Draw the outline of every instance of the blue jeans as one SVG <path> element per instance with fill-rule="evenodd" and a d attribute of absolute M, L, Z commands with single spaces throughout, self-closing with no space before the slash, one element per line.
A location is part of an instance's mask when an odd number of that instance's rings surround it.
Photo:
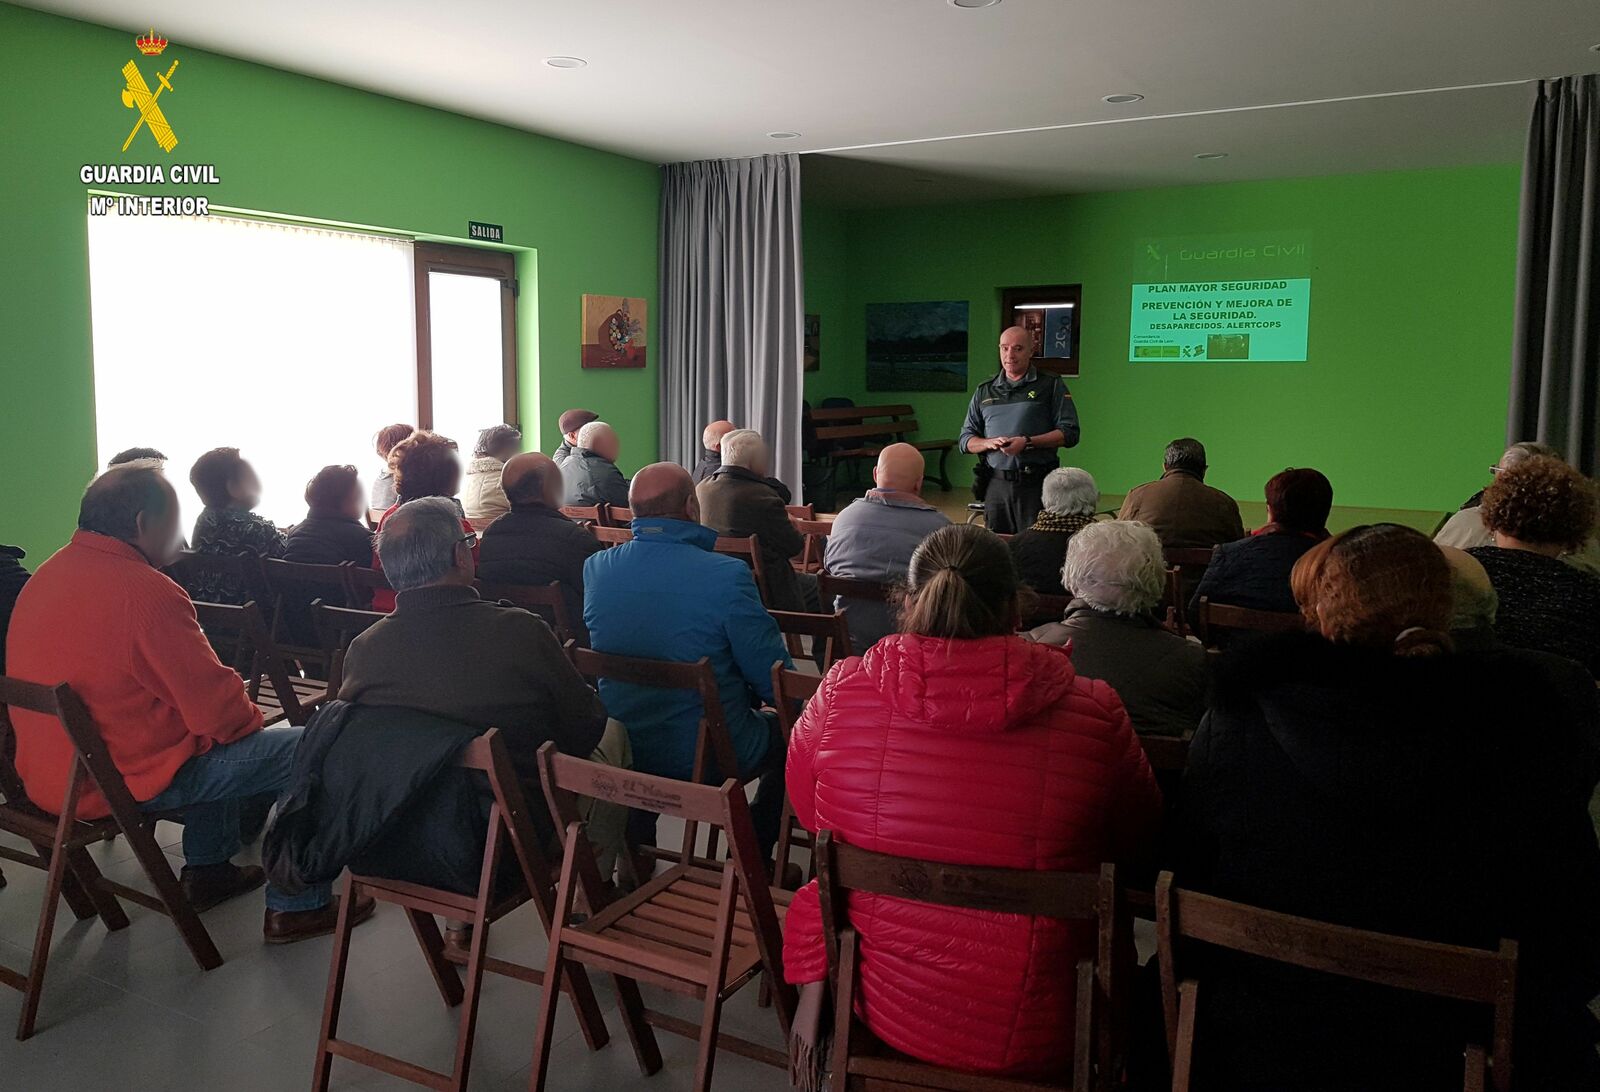
<path fill-rule="evenodd" d="M 169 787 L 140 807 L 146 811 L 181 811 L 183 815 L 183 848 L 186 864 L 192 868 L 227 863 L 240 850 L 239 801 L 260 794 L 281 792 L 289 779 L 302 727 L 266 728 L 228 744 L 217 745 L 181 765 Z M 330 901 L 331 884 L 316 885 L 292 896 L 268 884 L 265 891 L 265 906 L 272 911 L 301 911 L 322 908 Z"/>

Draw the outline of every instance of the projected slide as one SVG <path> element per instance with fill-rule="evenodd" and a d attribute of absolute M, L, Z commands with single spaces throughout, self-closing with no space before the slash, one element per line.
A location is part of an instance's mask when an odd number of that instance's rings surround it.
<path fill-rule="evenodd" d="M 1140 242 L 1131 299 L 1129 362 L 1192 361 L 1249 362 L 1302 362 L 1307 361 L 1312 280 L 1309 238 L 1304 234 L 1276 233 L 1258 236 L 1192 237 Z"/>

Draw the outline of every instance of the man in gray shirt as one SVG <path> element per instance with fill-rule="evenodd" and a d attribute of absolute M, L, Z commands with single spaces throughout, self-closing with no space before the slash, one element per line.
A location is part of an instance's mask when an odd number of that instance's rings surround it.
<path fill-rule="evenodd" d="M 1057 375 L 1039 373 L 1031 364 L 1032 339 L 1024 327 L 1014 326 L 1002 332 L 999 345 L 1001 371 L 977 387 L 957 444 L 960 451 L 979 455 L 978 481 L 987 483 L 982 496 L 988 528 L 999 533 L 1017 533 L 1031 526 L 1042 507 L 1042 486 L 1045 475 L 1058 464 L 1057 448 L 1075 446 L 1081 436 L 1077 413 L 1069 391 Z"/>
<path fill-rule="evenodd" d="M 911 556 L 927 535 L 951 522 L 945 516 L 920 498 L 926 464 L 920 451 L 908 443 L 894 443 L 881 450 L 873 475 L 876 487 L 846 507 L 833 522 L 824 556 L 824 569 L 829 575 L 886 583 L 906 580 Z M 883 602 L 837 597 L 834 609 L 844 611 L 854 651 L 859 656 L 880 638 L 898 630 L 892 606 Z"/>

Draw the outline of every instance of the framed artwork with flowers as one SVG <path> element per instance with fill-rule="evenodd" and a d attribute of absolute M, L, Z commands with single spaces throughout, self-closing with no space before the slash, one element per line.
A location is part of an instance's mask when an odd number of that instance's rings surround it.
<path fill-rule="evenodd" d="M 647 301 L 642 298 L 584 294 L 582 301 L 581 368 L 643 368 L 646 364 Z"/>

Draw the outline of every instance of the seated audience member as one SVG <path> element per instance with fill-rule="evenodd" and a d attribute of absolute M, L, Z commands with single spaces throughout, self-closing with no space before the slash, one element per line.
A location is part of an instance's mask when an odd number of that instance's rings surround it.
<path fill-rule="evenodd" d="M 480 578 L 488 583 L 514 585 L 544 585 L 560 581 L 572 624 L 582 630 L 584 587 L 583 567 L 587 558 L 602 549 L 592 534 L 559 512 L 564 487 L 560 469 L 551 458 L 537 452 L 514 455 L 506 464 L 501 478 L 511 510 L 483 531 L 478 556 Z"/>
<path fill-rule="evenodd" d="M 158 464 L 158 468 L 164 469 L 164 465 L 167 461 L 167 456 L 157 449 L 150 447 L 132 447 L 121 451 L 111 457 L 107 463 L 107 469 L 137 461 L 148 461 Z"/>
<path fill-rule="evenodd" d="M 1218 544 L 1210 562 L 1189 601 L 1190 618 L 1196 616 L 1201 596 L 1214 602 L 1264 611 L 1291 612 L 1297 610 L 1288 578 L 1294 565 L 1311 547 L 1328 536 L 1326 524 L 1332 505 L 1332 485 L 1324 475 L 1311 468 L 1289 468 L 1271 477 L 1265 487 L 1269 523 L 1237 542 Z"/>
<path fill-rule="evenodd" d="M 557 424 L 563 438 L 552 457 L 558 466 L 563 466 L 572 456 L 578 445 L 577 434 L 584 425 L 599 419 L 599 414 L 585 409 L 569 409 L 561 414 Z"/>
<path fill-rule="evenodd" d="M 193 605 L 159 569 L 173 561 L 179 536 L 177 495 L 158 469 L 143 462 L 108 470 L 90 484 L 82 499 L 77 532 L 31 578 L 17 601 L 10 629 L 8 670 L 16 677 L 49 685 L 68 683 L 87 707 L 134 799 L 145 811 L 183 811 L 183 891 L 201 911 L 263 884 L 261 868 L 231 863 L 240 848 L 240 801 L 280 790 L 287 780 L 301 728 L 266 728 L 238 673 L 220 663 L 197 622 Z M 54 718 L 13 708 L 18 770 L 30 800 L 53 815 L 62 806 L 68 778 L 75 773 L 75 751 Z M 268 944 L 290 942 L 332 931 L 337 909 L 325 885 L 290 896 L 268 885 L 263 933 Z M 79 818 L 105 817 L 110 808 L 98 788 L 86 785 L 78 806 Z M 370 916 L 373 900 L 364 898 L 353 912 Z"/>
<path fill-rule="evenodd" d="M 577 446 L 561 466 L 565 487 L 564 505 L 591 506 L 602 504 L 627 507 L 629 484 L 616 465 L 620 450 L 620 441 L 612 427 L 605 422 L 596 420 L 586 424 L 579 430 Z"/>
<path fill-rule="evenodd" d="M 447 498 L 460 515 L 460 507 L 454 497 L 460 486 L 461 471 L 456 441 L 427 430 L 418 430 L 394 447 L 389 460 L 395 476 L 397 501 L 381 516 L 377 530 L 381 531 L 387 519 L 404 503 L 429 497 Z M 373 595 L 371 610 L 389 611 L 394 609 L 394 591 L 378 588 Z M 470 536 L 473 555 L 476 561 L 478 547 L 473 526 L 463 517 L 459 517 L 465 540 Z M 383 571 L 381 556 L 374 551 L 372 568 Z"/>
<path fill-rule="evenodd" d="M 340 699 L 361 706 L 392 706 L 429 713 L 484 730 L 499 727 L 530 802 L 543 799 L 536 756 L 543 743 L 553 740 L 564 753 L 617 766 L 627 766 L 626 735 L 619 724 L 608 727 L 606 708 L 568 660 L 553 632 L 541 618 L 520 608 L 482 600 L 472 586 L 476 564 L 457 515 L 447 498 L 432 497 L 404 503 L 386 519 L 377 537 L 377 550 L 397 594 L 394 612 L 353 639 L 344 660 Z M 532 807 L 532 822 L 546 840 L 554 834 L 547 808 Z M 622 845 L 619 820 L 610 847 Z"/>
<path fill-rule="evenodd" d="M 721 445 L 724 437 L 736 430 L 737 426 L 726 420 L 718 420 L 706 426 L 702 435 L 703 449 L 698 462 L 693 469 L 692 476 L 696 486 L 710 477 L 723 465 Z"/>
<path fill-rule="evenodd" d="M 1514 646 L 1537 649 L 1569 657 L 1600 676 L 1600 579 L 1560 561 L 1561 555 L 1580 547 L 1594 533 L 1597 504 L 1594 485 L 1561 460 L 1546 456 L 1532 456 L 1502 471 L 1484 493 L 1481 509 L 1484 523 L 1494 537 L 1494 544 L 1469 550 L 1486 568 L 1499 600 L 1496 630 L 1501 640 Z"/>
<path fill-rule="evenodd" d="M 1045 595 L 1067 595 L 1061 581 L 1061 569 L 1071 537 L 1094 521 L 1099 499 L 1099 491 L 1094 479 L 1087 471 L 1072 466 L 1051 470 L 1042 483 L 1042 508 L 1032 525 L 1014 536 L 1008 544 L 1022 583 Z"/>
<path fill-rule="evenodd" d="M 282 558 L 286 551 L 286 535 L 270 521 L 252 512 L 260 500 L 261 485 L 251 465 L 241 457 L 238 448 L 215 448 L 200 456 L 191 469 L 190 481 L 204 506 L 193 527 L 192 550 L 199 554 L 233 557 Z M 188 592 L 196 600 L 237 605 L 250 601 L 250 591 L 232 574 L 202 571 L 194 573 Z"/>
<path fill-rule="evenodd" d="M 912 558 L 902 631 L 832 669 L 795 727 L 788 762 L 789 797 L 801 824 L 867 850 L 966 865 L 1087 872 L 1142 851 L 1154 834 L 1162 801 L 1140 744 L 1114 691 L 1081 675 L 1063 650 L 1026 641 L 1014 632 L 1019 616 L 1017 576 L 1004 542 L 983 528 L 951 525 L 930 534 Z M 927 1062 L 976 1072 L 1053 1079 L 1069 1072 L 1073 1050 L 1073 966 L 1093 945 L 1093 933 L 1060 921 L 908 903 L 892 897 L 851 894 L 849 915 L 861 938 L 857 1013 L 887 1046 Z M 794 984 L 819 983 L 827 974 L 816 881 L 796 893 L 783 928 L 785 977 Z"/>
<path fill-rule="evenodd" d="M 773 701 L 772 664 L 793 665 L 778 629 L 760 600 L 750 568 L 738 558 L 714 553 L 716 532 L 703 526 L 690 472 L 672 463 L 657 463 L 640 470 L 631 486 L 634 540 L 597 553 L 584 564 L 585 621 L 595 651 L 690 664 L 708 656 L 717 679 L 723 712 L 740 769 L 715 771 L 710 781 L 761 774 L 761 783 L 752 806 L 752 817 L 764 857 L 771 857 L 782 809 L 782 782 L 785 745 L 774 716 L 757 708 Z M 636 770 L 686 781 L 691 778 L 702 705 L 697 693 L 644 688 L 602 679 L 599 690 L 609 712 L 627 726 Z M 650 839 L 655 818 L 646 813 L 633 832 L 636 844 Z"/>
<path fill-rule="evenodd" d="M 396 503 L 397 497 L 391 460 L 393 448 L 416 431 L 414 426 L 402 422 L 383 427 L 375 437 L 376 452 L 385 465 L 372 484 L 370 508 L 380 512 L 386 511 Z"/>
<path fill-rule="evenodd" d="M 462 507 L 465 516 L 480 532 L 511 507 L 502 489 L 501 474 L 505 462 L 520 450 L 522 436 L 520 431 L 509 425 L 497 425 L 480 432 L 474 452 L 474 459 L 468 464 L 462 494 Z"/>
<path fill-rule="evenodd" d="M 1600 948 L 1592 925 L 1600 911 L 1600 853 L 1586 807 L 1595 782 L 1591 745 L 1564 695 L 1549 693 L 1523 652 L 1457 651 L 1444 632 L 1453 617 L 1450 566 L 1424 534 L 1393 524 L 1354 528 L 1313 547 L 1293 570 L 1293 593 L 1314 633 L 1267 637 L 1228 654 L 1217 674 L 1211 708 L 1191 747 L 1180 823 L 1179 884 L 1268 909 L 1401 936 L 1493 949 L 1502 937 L 1519 941 L 1516 1088 L 1548 1090 L 1600 1087 L 1590 1000 L 1600 989 Z M 1463 1043 L 1484 1040 L 1488 1020 L 1465 1022 L 1453 1006 L 1416 995 L 1217 955 L 1202 969 L 1195 1087 L 1240 1092 L 1269 1089 L 1460 1089 Z"/>
<path fill-rule="evenodd" d="M 1484 523 L 1481 505 L 1484 491 L 1480 490 L 1446 521 L 1433 538 L 1437 544 L 1466 550 L 1493 545 L 1493 536 Z M 1497 474 L 1530 457 L 1539 456 L 1561 459 L 1560 452 L 1547 444 L 1526 441 L 1511 444 L 1490 472 Z M 1582 545 L 1562 555 L 1563 561 L 1593 576 L 1600 577 L 1600 526 Z"/>
<path fill-rule="evenodd" d="M 1164 548 L 1209 548 L 1244 537 L 1244 529 L 1237 504 L 1228 494 L 1203 483 L 1207 468 L 1206 453 L 1202 443 L 1192 438 L 1181 438 L 1171 442 L 1165 449 L 1161 479 L 1137 487 L 1128 494 L 1118 515 L 1118 519 L 1144 522 L 1155 530 Z"/>
<path fill-rule="evenodd" d="M 816 610 L 815 578 L 795 571 L 790 561 L 804 549 L 804 539 L 789 518 L 783 498 L 772 488 L 768 475 L 771 451 L 758 432 L 740 428 L 726 434 L 722 441 L 722 465 L 696 487 L 702 523 L 722 535 L 739 538 L 754 535 L 758 538 L 771 609 L 790 611 Z"/>
<path fill-rule="evenodd" d="M 292 528 L 286 536 L 285 560 L 306 564 L 334 565 L 349 562 L 365 566 L 370 562 L 372 554 L 372 534 L 361 521 L 365 513 L 365 497 L 355 467 L 347 464 L 323 467 L 308 483 L 305 493 L 308 510 L 306 518 Z"/>
<path fill-rule="evenodd" d="M 1027 635 L 1030 640 L 1070 648 L 1073 664 L 1081 676 L 1106 682 L 1118 693 L 1137 732 L 1158 735 L 1184 736 L 1197 728 L 1204 713 L 1208 680 L 1207 654 L 1201 645 L 1163 628 L 1154 614 L 1164 590 L 1166 571 L 1159 539 L 1147 525 L 1125 521 L 1094 523 L 1074 535 L 1068 546 L 1061 580 L 1073 596 L 1061 620 L 1038 627 Z"/>
<path fill-rule="evenodd" d="M 29 578 L 29 572 L 22 563 L 26 556 L 24 549 L 14 546 L 0 545 L 0 675 L 5 673 L 5 651 L 6 635 L 16 599 Z"/>
<path fill-rule="evenodd" d="M 833 521 L 824 552 L 824 569 L 829 575 L 888 584 L 904 582 L 914 551 L 929 534 L 951 524 L 947 517 L 921 498 L 926 463 L 921 452 L 908 443 L 894 443 L 881 450 L 873 474 L 875 487 L 841 511 Z M 889 603 L 838 596 L 830 608 L 844 612 L 855 653 L 863 654 L 875 643 L 897 629 L 896 611 Z"/>

